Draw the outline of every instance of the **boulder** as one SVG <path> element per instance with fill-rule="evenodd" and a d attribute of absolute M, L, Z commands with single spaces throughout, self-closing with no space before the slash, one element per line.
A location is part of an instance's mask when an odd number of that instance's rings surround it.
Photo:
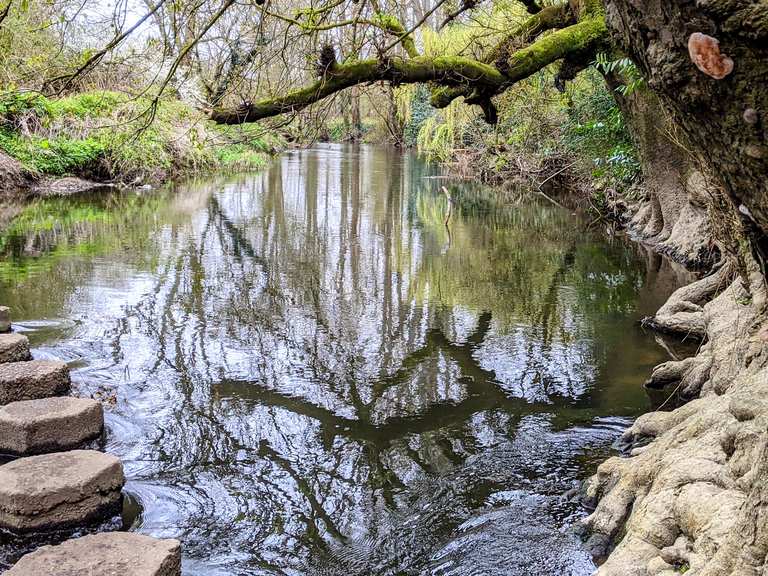
<path fill-rule="evenodd" d="M 12 402 L 45 398 L 66 395 L 70 389 L 70 382 L 69 369 L 64 362 L 38 360 L 25 362 L 13 362 L 0 365 L 0 406 Z"/>
<path fill-rule="evenodd" d="M 11 329 L 11 320 L 10 309 L 5 306 L 0 306 L 0 333 L 8 333 Z"/>
<path fill-rule="evenodd" d="M 18 334 L 0 334 L 0 363 L 17 362 L 31 360 L 31 356 L 29 348 L 29 341 L 25 336 Z"/>
<path fill-rule="evenodd" d="M 87 536 L 67 541 L 57 546 L 45 546 L 21 558 L 17 564 L 6 572 L 6 576 L 181 576 L 181 546 L 179 541 L 170 539 L 161 540 L 133 533 L 112 532 Z"/>
<path fill-rule="evenodd" d="M 66 397 L 51 398 L 17 402 L 0 407 L 0 453 L 19 455 L 28 455 L 69 450 L 81 446 L 85 443 L 100 436 L 103 430 L 104 422 L 102 405 L 95 400 Z"/>
<path fill-rule="evenodd" d="M 125 482 L 121 461 L 114 456 L 95 451 L 76 450 L 74 451 L 22 458 L 0 466 L 0 528 L 18 533 L 22 533 L 86 525 L 112 517 L 120 511 L 122 500 L 121 490 Z"/>

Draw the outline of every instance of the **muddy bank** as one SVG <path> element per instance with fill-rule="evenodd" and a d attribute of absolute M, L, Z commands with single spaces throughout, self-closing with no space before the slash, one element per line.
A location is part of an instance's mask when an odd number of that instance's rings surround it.
<path fill-rule="evenodd" d="M 0 216 L 0 224 L 11 219 L 15 215 L 12 208 L 15 201 L 21 201 L 27 198 L 34 197 L 63 196 L 82 193 L 116 186 L 111 182 L 102 182 L 71 176 L 60 177 L 42 176 L 25 169 L 21 163 L 6 154 L 0 152 L 0 197 L 4 202 L 3 212 Z"/>

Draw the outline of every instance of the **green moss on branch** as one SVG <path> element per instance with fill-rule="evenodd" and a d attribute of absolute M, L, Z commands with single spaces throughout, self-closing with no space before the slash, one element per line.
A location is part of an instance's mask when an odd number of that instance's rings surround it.
<path fill-rule="evenodd" d="M 516 47 L 524 46 L 530 43 L 538 36 L 546 31 L 565 27 L 576 23 L 576 20 L 568 4 L 556 4 L 543 9 L 529 18 L 512 32 L 504 37 L 488 54 L 484 59 L 485 62 L 492 63 L 509 57 Z"/>
<path fill-rule="evenodd" d="M 403 48 L 408 55 L 412 58 L 418 57 L 419 53 L 412 35 L 407 33 L 406 29 L 397 18 L 387 13 L 379 12 L 374 17 L 370 23 L 393 35 L 398 37 Z"/>
<path fill-rule="evenodd" d="M 500 42 L 493 47 L 482 60 L 487 63 L 504 62 L 513 54 L 515 49 L 530 44 L 538 36 L 546 31 L 565 27 L 576 23 L 575 18 L 568 4 L 556 4 L 542 9 L 526 20 L 512 32 L 504 37 Z M 445 108 L 456 98 L 469 96 L 473 89 L 470 85 L 460 87 L 438 87 L 433 89 L 430 101 L 431 105 L 437 108 Z"/>
<path fill-rule="evenodd" d="M 510 54 L 506 59 L 496 60 L 494 66 L 478 60 L 457 56 L 426 57 L 421 55 L 410 59 L 372 59 L 355 61 L 336 66 L 315 83 L 284 95 L 246 104 L 235 110 L 215 110 L 210 116 L 215 122 L 223 124 L 240 124 L 290 112 L 296 112 L 337 92 L 355 85 L 378 81 L 388 81 L 394 84 L 429 83 L 445 88 L 433 96 L 432 103 L 437 106 L 445 105 L 460 95 L 472 95 L 472 102 L 487 106 L 491 97 L 549 65 L 572 54 L 584 54 L 608 44 L 608 34 L 602 10 L 574 24 L 557 30 Z M 565 13 L 560 13 L 559 18 L 563 18 Z"/>
<path fill-rule="evenodd" d="M 498 64 L 511 84 L 531 75 L 544 67 L 573 53 L 584 53 L 585 51 L 597 49 L 608 42 L 608 33 L 604 18 L 600 16 L 595 16 L 579 22 L 571 26 L 555 31 L 551 34 L 541 38 L 529 46 L 513 53 L 503 64 Z"/>
<path fill-rule="evenodd" d="M 332 71 L 310 86 L 291 92 L 284 96 L 258 101 L 244 106 L 236 110 L 217 110 L 211 116 L 214 121 L 223 124 L 235 124 L 250 122 L 288 112 L 295 112 L 339 91 L 358 84 L 383 80 L 398 84 L 435 82 L 449 85 L 470 84 L 492 91 L 498 90 L 507 80 L 495 67 L 472 59 L 454 56 L 430 57 L 419 56 L 408 60 L 398 59 L 383 60 L 373 59 L 356 61 L 339 65 Z"/>

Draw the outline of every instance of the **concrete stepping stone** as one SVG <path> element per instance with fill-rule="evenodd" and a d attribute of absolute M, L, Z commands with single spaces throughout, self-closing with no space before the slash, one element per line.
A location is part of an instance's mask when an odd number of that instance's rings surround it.
<path fill-rule="evenodd" d="M 26 336 L 18 334 L 0 334 L 0 363 L 17 362 L 31 360 L 31 356 L 29 348 L 29 342 Z"/>
<path fill-rule="evenodd" d="M 15 362 L 0 364 L 0 405 L 18 401 L 31 400 L 66 395 L 70 389 L 70 382 L 69 369 L 65 363 L 56 361 L 33 360 L 28 362 Z"/>
<path fill-rule="evenodd" d="M 102 405 L 95 400 L 69 397 L 57 397 L 44 399 L 16 402 L 0 407 L 0 453 L 16 455 L 28 455 L 69 450 L 83 445 L 84 443 L 99 437 L 103 431 L 104 421 Z"/>
<path fill-rule="evenodd" d="M 7 576 L 181 576 L 181 545 L 179 541 L 170 539 L 161 540 L 133 533 L 117 532 L 101 533 L 67 541 L 57 546 L 45 546 L 21 558 L 18 563 L 4 574 Z"/>
<path fill-rule="evenodd" d="M 76 450 L 72 451 L 22 458 L 0 466 L 0 528 L 19 533 L 48 530 L 85 525 L 112 517 L 120 511 L 122 500 L 121 490 L 125 482 L 122 464 L 118 458 L 96 451 Z"/>

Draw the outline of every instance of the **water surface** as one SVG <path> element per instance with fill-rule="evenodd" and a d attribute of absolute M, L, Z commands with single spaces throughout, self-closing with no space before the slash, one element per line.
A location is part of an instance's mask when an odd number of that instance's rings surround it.
<path fill-rule="evenodd" d="M 595 567 L 566 528 L 584 512 L 562 495 L 592 471 L 629 420 L 651 406 L 640 384 L 653 366 L 668 355 L 635 321 L 656 308 L 673 287 L 635 246 L 587 227 L 585 220 L 544 201 L 510 202 L 494 191 L 446 181 L 415 157 L 384 148 L 327 146 L 287 153 L 261 174 L 192 182 L 160 191 L 115 193 L 39 201 L 25 208 L 0 237 L 0 302 L 12 307 L 38 358 L 60 358 L 71 364 L 77 393 L 102 399 L 108 407 L 106 450 L 122 457 L 127 471 L 131 530 L 183 540 L 185 575 L 588 575 Z M 7 540 L 0 548 L 0 566 L 12 562 L 20 546 Z M 448 202 L 440 187 L 449 187 L 455 202 L 448 229 L 444 223 Z"/>

